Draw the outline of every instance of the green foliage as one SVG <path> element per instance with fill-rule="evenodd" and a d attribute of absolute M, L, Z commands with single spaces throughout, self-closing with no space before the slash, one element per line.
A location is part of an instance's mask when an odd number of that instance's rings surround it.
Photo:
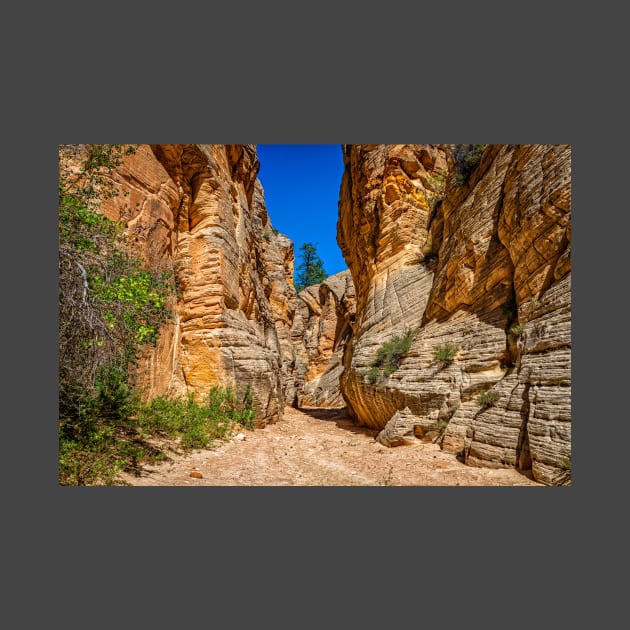
<path fill-rule="evenodd" d="M 391 486 L 393 483 L 393 466 L 391 465 L 390 464 L 389 469 L 387 475 L 384 475 L 380 481 L 379 479 L 378 485 L 381 486 Z"/>
<path fill-rule="evenodd" d="M 432 217 L 437 207 L 444 197 L 448 176 L 448 172 L 446 169 L 436 175 L 428 178 L 429 189 L 425 190 L 427 202 L 431 211 L 431 217 Z"/>
<path fill-rule="evenodd" d="M 138 417 L 140 426 L 149 433 L 179 438 L 181 447 L 185 449 L 203 448 L 211 444 L 213 440 L 222 438 L 230 433 L 236 424 L 249 428 L 254 428 L 255 414 L 251 389 L 247 389 L 240 401 L 232 388 L 213 387 L 202 403 L 198 403 L 194 394 L 181 397 L 171 398 L 164 396 L 153 399 L 140 410 Z"/>
<path fill-rule="evenodd" d="M 123 223 L 110 220 L 99 210 L 102 201 L 118 195 L 112 174 L 115 168 L 121 165 L 125 156 L 135 152 L 135 147 L 119 145 L 62 145 L 60 149 L 59 211 L 59 408 L 60 484 L 111 483 L 120 469 L 137 460 L 146 449 L 130 441 L 129 436 L 138 404 L 138 394 L 133 390 L 130 374 L 138 351 L 144 344 L 156 342 L 160 325 L 172 315 L 166 304 L 173 291 L 172 273 L 157 267 L 151 270 L 134 252 Z"/>
<path fill-rule="evenodd" d="M 297 274 L 295 284 L 295 289 L 299 292 L 308 287 L 323 282 L 328 276 L 324 268 L 322 259 L 318 256 L 315 244 L 307 242 L 302 244 L 299 249 L 300 249 L 301 262 L 296 269 Z"/>
<path fill-rule="evenodd" d="M 455 165 L 455 182 L 460 186 L 465 184 L 468 180 L 473 171 L 479 162 L 487 145 L 483 144 L 459 144 L 455 146 L 453 157 Z"/>
<path fill-rule="evenodd" d="M 127 378 L 126 371 L 141 345 L 156 342 L 160 325 L 170 317 L 167 300 L 174 290 L 172 271 L 145 268 L 146 264 L 134 253 L 125 234 L 123 223 L 110 220 L 99 211 L 102 200 L 118 195 L 112 177 L 112 169 L 120 165 L 124 157 L 136 150 L 132 146 L 125 148 L 121 145 L 86 145 L 80 168 L 61 168 L 59 184 L 59 372 L 60 414 L 76 418 L 84 398 L 92 398 L 96 392 L 96 382 L 101 369 L 114 366 L 126 373 L 120 378 Z M 61 148 L 60 157 L 72 151 L 67 146 Z"/>
<path fill-rule="evenodd" d="M 454 360 L 456 355 L 459 348 L 456 344 L 447 343 L 433 347 L 433 358 L 444 366 L 450 365 Z"/>
<path fill-rule="evenodd" d="M 117 483 L 116 478 L 122 470 L 137 470 L 143 463 L 164 458 L 166 453 L 146 441 L 154 436 L 178 441 L 179 447 L 184 450 L 207 447 L 216 440 L 226 438 L 237 425 L 253 429 L 256 415 L 252 393 L 249 386 L 240 399 L 232 388 L 213 387 L 202 402 L 198 403 L 194 394 L 177 397 L 160 396 L 144 404 L 128 386 L 121 371 L 108 370 L 98 381 L 97 394 L 83 406 L 79 419 L 64 419 L 60 424 L 59 437 L 59 481 L 61 485 L 111 485 Z"/>
<path fill-rule="evenodd" d="M 494 390 L 489 390 L 479 395 L 477 399 L 477 404 L 483 409 L 488 408 L 492 406 L 497 402 L 500 397 L 499 391 Z"/>
<path fill-rule="evenodd" d="M 374 385 L 379 381 L 380 373 L 381 372 L 379 368 L 374 366 L 367 371 L 366 376 L 366 380 L 370 385 Z"/>
<path fill-rule="evenodd" d="M 524 332 L 525 327 L 523 324 L 519 324 L 510 328 L 510 330 L 514 335 L 519 336 Z"/>
<path fill-rule="evenodd" d="M 377 351 L 376 357 L 371 364 L 371 368 L 366 375 L 366 379 L 369 384 L 374 384 L 388 378 L 398 367 L 403 357 L 410 349 L 415 333 L 412 329 L 408 329 L 401 335 L 396 335 L 390 340 L 384 343 Z"/>
<path fill-rule="evenodd" d="M 572 483 L 572 466 L 571 457 L 560 457 L 559 466 L 562 471 L 555 475 L 552 481 L 554 485 L 565 486 L 570 486 Z"/>

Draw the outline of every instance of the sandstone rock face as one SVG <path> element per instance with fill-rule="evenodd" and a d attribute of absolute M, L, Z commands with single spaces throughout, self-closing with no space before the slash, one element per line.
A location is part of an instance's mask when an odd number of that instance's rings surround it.
<path fill-rule="evenodd" d="M 280 372 L 285 403 L 292 404 L 296 398 L 300 382 L 296 375 L 296 350 L 293 342 L 292 327 L 299 301 L 293 284 L 294 256 L 293 242 L 286 236 L 277 232 L 271 225 L 265 204 L 264 193 L 261 183 L 257 180 L 253 198 L 255 233 L 261 236 L 259 243 L 261 254 L 257 271 L 261 281 L 265 297 L 269 303 L 278 339 L 278 350 L 281 368 Z"/>
<path fill-rule="evenodd" d="M 422 419 L 422 435 L 440 433 L 443 448 L 461 452 L 469 465 L 521 468 L 543 483 L 555 484 L 571 457 L 571 421 L 570 147 L 566 145 L 489 145 L 467 182 L 445 174 L 454 172 L 453 145 L 356 145 L 344 147 L 345 170 L 339 207 L 338 240 L 351 271 L 357 294 L 356 319 L 345 356 L 341 387 L 350 412 L 359 423 L 382 430 L 397 411 L 408 408 L 411 415 Z M 391 373 L 373 366 L 380 347 L 407 331 L 414 335 L 410 346 Z M 448 343 L 457 348 L 451 362 L 437 359 Z M 496 391 L 497 400 L 482 406 L 479 395 Z"/>
<path fill-rule="evenodd" d="M 281 418 L 293 357 L 289 331 L 296 298 L 292 283 L 293 251 L 290 241 L 273 230 L 266 211 L 262 187 L 256 178 L 259 164 L 254 145 L 141 145 L 136 153 L 128 157 L 114 175 L 124 195 L 104 204 L 104 211 L 113 218 L 119 218 L 123 204 L 130 205 L 131 215 L 125 218 L 138 236 L 138 245 L 150 261 L 173 265 L 179 293 L 173 322 L 163 331 L 157 348 L 145 356 L 145 368 L 138 374 L 150 397 L 163 393 L 196 392 L 203 397 L 213 385 L 231 386 L 241 393 L 251 387 L 260 425 Z"/>
<path fill-rule="evenodd" d="M 427 438 L 436 436 L 435 430 L 428 435 L 424 433 L 423 424 L 423 418 L 419 417 L 412 413 L 407 406 L 402 410 L 398 410 L 386 424 L 385 427 L 376 437 L 377 441 L 386 446 L 399 446 L 413 443 L 418 438 L 424 438 L 425 442 Z"/>
<path fill-rule="evenodd" d="M 343 406 L 338 387 L 345 341 L 350 333 L 349 320 L 354 314 L 354 292 L 350 272 L 341 273 L 305 290 L 298 299 L 293 284 L 294 254 L 292 241 L 272 227 L 266 207 L 263 188 L 256 176 L 259 165 L 254 145 L 139 145 L 111 175 L 119 195 L 103 202 L 100 209 L 110 218 L 124 222 L 136 249 L 150 268 L 172 270 L 179 294 L 171 302 L 174 318 L 162 328 L 156 348 L 145 348 L 135 378 L 147 399 L 162 394 L 178 395 L 193 392 L 203 397 L 213 385 L 234 387 L 240 393 L 251 387 L 260 425 L 281 418 L 284 405 Z M 77 169 L 86 155 L 85 145 L 67 145 L 64 156 L 66 167 Z"/>
<path fill-rule="evenodd" d="M 351 334 L 351 324 L 355 315 L 355 294 L 350 271 L 344 271 L 327 278 L 324 282 L 305 288 L 298 296 L 298 304 L 291 331 L 291 337 L 296 356 L 295 385 L 296 400 L 290 401 L 296 406 L 340 407 L 345 406 L 339 387 L 339 378 L 343 368 L 342 359 L 346 344 Z"/>

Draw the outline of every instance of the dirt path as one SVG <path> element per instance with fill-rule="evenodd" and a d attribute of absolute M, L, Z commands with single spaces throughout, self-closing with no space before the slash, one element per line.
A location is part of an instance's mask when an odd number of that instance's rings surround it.
<path fill-rule="evenodd" d="M 261 429 L 241 432 L 246 437 L 217 444 L 214 448 L 183 455 L 173 455 L 171 460 L 147 468 L 141 477 L 125 475 L 124 480 L 135 486 L 382 486 L 541 486 L 513 469 L 472 468 L 459 462 L 454 454 L 442 452 L 437 444 L 419 444 L 389 448 L 374 441 L 377 431 L 355 426 L 343 409 L 297 409 L 285 408 L 284 420 Z"/>

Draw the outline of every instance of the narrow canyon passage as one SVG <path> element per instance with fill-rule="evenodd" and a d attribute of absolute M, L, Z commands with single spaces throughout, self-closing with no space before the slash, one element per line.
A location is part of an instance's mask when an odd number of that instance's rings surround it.
<path fill-rule="evenodd" d="M 344 409 L 307 408 L 297 409 L 286 407 L 282 421 L 251 431 L 243 431 L 244 439 L 233 437 L 229 442 L 217 443 L 213 449 L 206 449 L 186 455 L 172 455 L 170 461 L 147 467 L 141 477 L 125 475 L 124 480 L 132 486 L 462 486 L 542 486 L 513 469 L 473 468 L 460 463 L 454 454 L 443 452 L 437 444 L 425 443 L 389 448 L 375 441 L 375 436 L 378 432 L 354 425 Z"/>

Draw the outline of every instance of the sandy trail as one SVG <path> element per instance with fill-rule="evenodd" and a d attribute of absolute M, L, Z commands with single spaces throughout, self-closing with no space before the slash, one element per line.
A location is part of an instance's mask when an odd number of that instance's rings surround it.
<path fill-rule="evenodd" d="M 169 461 L 146 467 L 141 476 L 124 475 L 123 479 L 132 486 L 432 486 L 542 486 L 513 469 L 471 468 L 458 461 L 454 454 L 441 451 L 437 444 L 418 443 L 413 445 L 388 448 L 375 441 L 376 431 L 356 426 L 343 409 L 304 408 L 299 410 L 287 407 L 282 421 L 251 431 L 242 431 L 246 438 L 217 443 L 215 447 L 183 455 L 172 455 Z"/>

